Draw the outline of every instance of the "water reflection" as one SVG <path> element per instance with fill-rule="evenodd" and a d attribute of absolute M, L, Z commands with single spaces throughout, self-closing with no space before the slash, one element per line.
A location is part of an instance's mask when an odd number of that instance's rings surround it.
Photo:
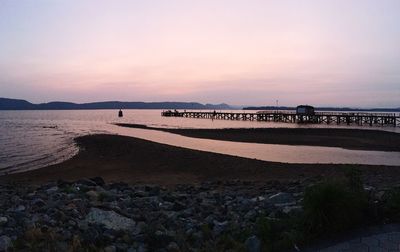
<path fill-rule="evenodd" d="M 74 144 L 73 139 L 78 136 L 89 134 L 106 133 L 118 134 L 137 137 L 166 144 L 201 150 L 272 161 L 298 163 L 352 163 L 400 165 L 400 153 L 353 151 L 336 148 L 297 146 L 272 145 L 249 143 L 236 143 L 213 140 L 195 139 L 157 131 L 122 128 L 111 124 L 116 122 L 142 124 L 155 127 L 196 128 L 240 128 L 263 127 L 309 127 L 305 125 L 265 122 L 233 121 L 179 118 L 170 118 L 160 117 L 160 110 L 124 110 L 124 118 L 117 118 L 117 111 L 111 110 L 78 110 L 74 111 L 0 111 L 0 173 L 32 169 L 62 161 L 77 153 L 77 148 Z M 400 133 L 400 127 L 395 128 L 391 127 L 382 128 L 372 127 L 363 127 L 363 129 L 375 129 L 392 131 Z M 323 127 L 323 125 L 312 125 L 311 127 Z M 350 128 L 345 125 L 340 128 Z"/>
<path fill-rule="evenodd" d="M 367 151 L 349 150 L 340 148 L 326 147 L 298 146 L 269 144 L 245 143 L 203 139 L 187 137 L 166 132 L 142 129 L 125 128 L 114 126 L 113 132 L 122 135 L 135 137 L 160 143 L 187 148 L 218 153 L 257 159 L 261 160 L 288 163 L 323 163 L 346 164 L 360 164 L 383 165 L 400 165 L 400 152 Z"/>

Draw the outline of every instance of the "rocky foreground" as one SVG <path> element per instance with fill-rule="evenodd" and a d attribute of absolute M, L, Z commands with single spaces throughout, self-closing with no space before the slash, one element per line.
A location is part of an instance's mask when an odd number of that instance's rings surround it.
<path fill-rule="evenodd" d="M 0 250 L 77 251 L 81 250 L 112 251 L 206 251 L 221 249 L 260 251 L 262 242 L 255 232 L 255 224 L 259 217 L 279 218 L 302 210 L 301 204 L 303 187 L 298 181 L 284 185 L 277 182 L 271 182 L 264 185 L 252 185 L 248 182 L 211 182 L 198 185 L 179 185 L 173 188 L 164 188 L 157 186 L 130 186 L 123 183 L 107 184 L 100 178 L 80 180 L 72 183 L 63 181 L 46 184 L 36 188 L 28 188 L 15 185 L 0 185 Z M 242 237 L 242 241 L 234 240 L 231 235 Z"/>
<path fill-rule="evenodd" d="M 257 184 L 241 181 L 219 182 L 206 182 L 196 185 L 179 185 L 172 187 L 149 186 L 143 185 L 132 186 L 122 183 L 106 184 L 100 177 L 72 182 L 61 181 L 45 184 L 39 187 L 33 187 L 16 185 L 0 185 L 0 251 L 164 251 L 266 251 L 266 243 L 274 243 L 279 239 L 286 243 L 267 250 L 292 249 L 302 245 L 295 242 L 300 240 L 298 234 L 304 235 L 304 231 L 300 230 L 296 237 L 291 224 L 284 224 L 294 216 L 305 216 L 306 221 L 311 218 L 304 213 L 304 190 L 315 182 L 311 181 L 295 181 L 284 183 L 274 181 Z M 317 199 L 322 201 L 316 203 L 317 211 L 328 211 L 325 218 L 332 218 L 326 225 L 330 228 L 332 220 L 336 223 L 349 214 L 340 210 L 352 209 L 354 198 L 343 201 L 349 193 L 333 194 L 329 190 L 321 194 L 317 191 Z M 362 194 L 369 193 L 369 200 L 373 206 L 384 197 L 385 192 L 365 187 Z M 270 221 L 279 223 L 272 233 Z M 332 199 L 332 195 L 336 201 L 322 202 Z M 324 229 L 315 229 L 318 234 Z M 322 227 L 318 221 L 318 228 Z M 356 216 L 361 215 L 355 211 Z"/>

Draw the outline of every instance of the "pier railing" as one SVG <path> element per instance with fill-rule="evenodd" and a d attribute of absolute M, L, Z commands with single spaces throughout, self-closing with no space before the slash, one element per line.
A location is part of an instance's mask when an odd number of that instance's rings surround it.
<path fill-rule="evenodd" d="M 342 124 L 363 126 L 361 125 L 376 126 L 400 126 L 400 115 L 393 113 L 371 113 L 361 112 L 363 113 L 355 112 L 316 112 L 313 114 L 298 114 L 294 111 L 267 111 L 249 112 L 239 111 L 235 112 L 227 111 L 179 111 L 175 110 L 173 111 L 169 110 L 161 113 L 162 116 L 169 117 L 201 118 L 205 119 L 228 120 L 259 121 L 273 122 L 296 123 L 328 124 L 335 124 L 339 125 Z"/>

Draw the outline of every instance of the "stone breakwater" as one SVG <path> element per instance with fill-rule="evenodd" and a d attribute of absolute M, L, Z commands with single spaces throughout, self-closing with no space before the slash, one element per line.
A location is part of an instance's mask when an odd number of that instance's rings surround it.
<path fill-rule="evenodd" d="M 276 219 L 302 211 L 301 203 L 303 194 L 303 183 L 296 181 L 289 183 L 270 182 L 262 185 L 254 185 L 248 182 L 235 181 L 229 182 L 209 182 L 196 185 L 180 185 L 170 188 L 143 185 L 131 186 L 123 183 L 105 184 L 101 177 L 70 182 L 62 181 L 44 184 L 39 187 L 30 187 L 14 185 L 0 185 L 0 251 L 44 251 L 119 251 L 211 251 L 226 246 L 234 246 L 234 250 L 261 251 L 261 241 L 254 231 L 256 220 L 261 216 Z M 228 234 L 242 237 L 242 241 L 230 239 Z"/>
<path fill-rule="evenodd" d="M 178 185 L 171 187 L 165 187 L 154 185 L 130 185 L 123 183 L 106 183 L 100 177 L 72 182 L 60 181 L 34 186 L 11 184 L 0 185 L 0 251 L 102 251 L 106 252 L 121 251 L 263 251 L 274 242 L 274 251 L 293 249 L 307 245 L 305 229 L 301 229 L 296 223 L 315 222 L 314 215 L 324 211 L 324 216 L 330 220 L 343 221 L 334 213 L 339 210 L 344 216 L 355 209 L 359 212 L 370 212 L 365 217 L 364 224 L 385 223 L 398 220 L 400 205 L 400 190 L 393 194 L 390 188 L 375 188 L 365 185 L 355 191 L 343 191 L 340 183 L 333 188 L 326 184 L 313 194 L 307 189 L 313 185 L 321 185 L 318 180 L 308 179 L 285 182 L 274 181 L 258 183 L 244 181 L 206 182 L 199 184 Z M 359 197 L 366 197 L 369 203 L 362 209 L 357 208 L 357 199 L 348 196 L 355 193 Z M 346 205 L 331 212 L 327 209 L 320 209 L 321 204 L 330 207 Z M 317 196 L 317 201 L 310 202 L 310 195 Z M 315 213 L 309 214 L 316 202 L 317 208 Z M 311 232 L 311 242 L 316 241 Z M 358 185 L 357 180 L 349 180 Z M 370 223 L 371 218 L 376 220 Z M 294 224 L 291 220 L 297 220 Z"/>

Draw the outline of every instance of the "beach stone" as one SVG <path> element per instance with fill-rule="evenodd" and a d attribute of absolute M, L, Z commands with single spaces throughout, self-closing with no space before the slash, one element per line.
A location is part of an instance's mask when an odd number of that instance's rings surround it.
<path fill-rule="evenodd" d="M 300 206 L 296 206 L 296 205 L 294 206 L 285 206 L 282 210 L 283 213 L 288 214 L 294 213 L 298 213 L 302 211 L 302 207 Z"/>
<path fill-rule="evenodd" d="M 135 228 L 135 221 L 129 218 L 120 215 L 113 211 L 107 211 L 96 208 L 91 208 L 85 219 L 88 223 L 92 223 L 97 224 L 104 225 L 106 228 L 116 230 L 131 230 Z"/>
<path fill-rule="evenodd" d="M 105 180 L 104 182 L 103 178 L 99 177 L 93 177 L 95 178 L 90 178 L 90 180 L 97 184 L 99 186 L 104 186 L 105 184 Z"/>
<path fill-rule="evenodd" d="M 171 210 L 176 211 L 180 211 L 186 209 L 187 205 L 182 202 L 176 201 L 173 206 L 173 209 Z"/>
<path fill-rule="evenodd" d="M 104 252 L 116 252 L 117 250 L 117 248 L 115 246 L 111 245 L 112 246 L 108 246 L 104 248 Z"/>
<path fill-rule="evenodd" d="M 273 195 L 268 198 L 268 202 L 274 204 L 289 204 L 295 202 L 295 198 L 289 193 L 280 192 L 278 193 Z"/>
<path fill-rule="evenodd" d="M 260 252 L 261 250 L 261 242 L 258 238 L 258 237 L 253 235 L 246 239 L 245 244 L 246 247 L 248 252 Z"/>
<path fill-rule="evenodd" d="M 99 193 L 97 191 L 91 190 L 85 193 L 92 201 L 97 201 L 99 196 Z"/>
<path fill-rule="evenodd" d="M 86 240 L 91 243 L 95 243 L 99 238 L 99 233 L 95 228 L 89 227 L 91 228 L 86 228 L 82 234 L 82 237 Z"/>
<path fill-rule="evenodd" d="M 137 252 L 146 252 L 147 250 L 144 244 L 142 243 L 140 243 L 137 249 Z"/>
<path fill-rule="evenodd" d="M 154 234 L 154 239 L 153 237 L 154 245 L 155 246 L 161 248 L 165 248 L 173 239 L 174 238 L 171 234 L 166 232 L 162 232 L 161 230 L 157 230 Z"/>
<path fill-rule="evenodd" d="M 26 209 L 24 205 L 20 205 L 16 207 L 14 211 L 17 212 L 22 212 L 26 210 L 24 209 Z"/>
<path fill-rule="evenodd" d="M 176 242 L 170 242 L 167 247 L 167 251 L 170 252 L 178 252 L 180 251 L 179 247 Z"/>
<path fill-rule="evenodd" d="M 0 237 L 0 251 L 8 251 L 12 244 L 12 241 L 8 236 L 4 235 Z"/>
<path fill-rule="evenodd" d="M 79 180 L 75 183 L 85 186 L 91 186 L 95 187 L 97 185 L 96 182 L 93 181 L 89 179 L 81 179 Z"/>
<path fill-rule="evenodd" d="M 46 204 L 46 202 L 40 198 L 37 198 L 33 200 L 31 204 L 32 205 L 39 207 L 39 208 L 45 206 Z"/>
<path fill-rule="evenodd" d="M 214 226 L 213 230 L 216 235 L 217 233 L 217 235 L 221 233 L 226 229 L 228 225 L 228 221 L 220 222 L 214 220 L 213 222 Z"/>
<path fill-rule="evenodd" d="M 58 186 L 54 186 L 46 190 L 47 195 L 48 194 L 52 194 L 58 191 L 59 190 Z"/>
<path fill-rule="evenodd" d="M 385 193 L 387 192 L 383 191 L 380 191 L 376 193 L 375 196 L 376 199 L 380 200 L 384 199 Z"/>
<path fill-rule="evenodd" d="M 0 219 L 0 225 L 3 225 L 7 223 L 8 222 L 8 218 L 3 216 L 1 216 Z"/>

